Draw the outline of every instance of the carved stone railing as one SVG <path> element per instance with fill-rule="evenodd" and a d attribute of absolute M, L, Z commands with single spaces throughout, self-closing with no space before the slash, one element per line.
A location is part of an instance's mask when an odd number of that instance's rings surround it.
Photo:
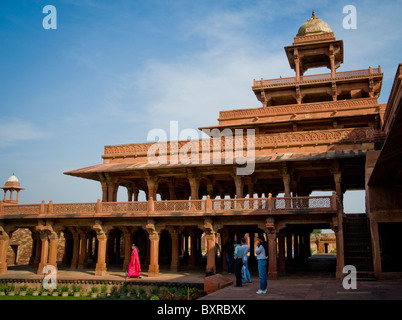
<path fill-rule="evenodd" d="M 331 196 L 301 197 L 289 197 L 277 198 L 269 196 L 268 198 L 215 199 L 208 198 L 201 200 L 179 200 L 157 201 L 152 200 L 137 202 L 107 202 L 85 203 L 53 204 L 53 202 L 29 205 L 8 205 L 0 204 L 0 219 L 8 218 L 11 219 L 18 215 L 18 219 L 26 217 L 32 218 L 32 216 L 66 218 L 72 217 L 77 218 L 81 217 L 112 216 L 120 214 L 140 214 L 153 215 L 171 213 L 198 213 L 210 215 L 226 213 L 234 213 L 279 214 L 289 212 L 293 213 L 298 212 L 336 212 L 337 208 L 337 198 L 335 193 Z"/>
<path fill-rule="evenodd" d="M 327 145 L 346 142 L 373 142 L 375 133 L 372 127 L 365 128 L 354 128 L 323 130 L 290 132 L 270 134 L 264 134 L 252 136 L 245 136 L 240 138 L 232 137 L 233 148 L 228 151 L 240 150 L 247 151 L 252 142 L 252 147 L 259 150 L 275 148 L 279 146 L 300 146 L 325 144 Z M 192 152 L 199 157 L 199 163 L 202 163 L 203 152 L 212 154 L 218 151 L 223 155 L 226 151 L 226 141 L 227 137 L 223 136 L 222 137 L 206 139 L 196 139 L 188 141 L 180 141 L 156 143 L 130 144 L 105 147 L 104 159 L 123 158 L 130 158 L 147 157 L 148 149 L 152 146 L 158 145 L 158 156 L 177 156 L 179 152 L 188 152 L 188 156 Z M 190 142 L 193 144 L 190 150 L 186 148 Z"/>
<path fill-rule="evenodd" d="M 354 99 L 338 101 L 324 102 L 312 103 L 296 104 L 280 106 L 271 106 L 267 108 L 240 109 L 227 111 L 220 111 L 219 117 L 218 121 L 223 121 L 241 119 L 261 117 L 270 117 L 288 115 L 308 114 L 315 113 L 340 111 L 378 105 L 378 98 L 363 98 L 361 99 Z"/>
<path fill-rule="evenodd" d="M 355 78 L 364 78 L 373 76 L 377 76 L 381 75 L 381 67 L 377 68 L 371 68 L 367 69 L 350 71 L 340 72 L 335 72 L 335 78 L 332 78 L 331 73 L 320 74 L 312 75 L 300 76 L 300 81 L 296 81 L 296 77 L 290 77 L 273 79 L 263 80 L 265 79 L 258 80 L 254 80 L 254 84 L 253 87 L 272 87 L 286 85 L 299 84 L 301 83 L 306 84 L 322 82 L 330 81 L 334 80 L 345 80 Z"/>

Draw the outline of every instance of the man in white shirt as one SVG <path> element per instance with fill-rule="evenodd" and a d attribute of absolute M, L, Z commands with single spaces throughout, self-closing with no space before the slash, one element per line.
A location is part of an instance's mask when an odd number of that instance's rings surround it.
<path fill-rule="evenodd" d="M 248 253 L 250 250 L 250 246 L 246 244 L 246 242 L 245 238 L 242 238 L 241 240 L 243 251 L 243 265 L 244 271 L 243 282 L 247 282 L 251 283 L 251 276 L 248 267 Z"/>
<path fill-rule="evenodd" d="M 267 259 L 268 255 L 267 248 L 267 244 L 263 236 L 261 234 L 258 238 L 258 246 L 255 251 L 257 258 L 259 274 L 260 282 L 260 289 L 255 293 L 260 294 L 265 294 L 267 291 Z"/>

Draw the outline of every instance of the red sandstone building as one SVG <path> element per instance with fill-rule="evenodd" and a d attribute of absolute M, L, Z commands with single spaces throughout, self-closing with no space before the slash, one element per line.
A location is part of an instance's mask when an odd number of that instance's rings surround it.
<path fill-rule="evenodd" d="M 172 271 L 198 266 L 210 273 L 216 272 L 215 243 L 225 244 L 229 240 L 246 236 L 251 246 L 251 261 L 254 256 L 254 240 L 256 235 L 265 234 L 269 245 L 269 279 L 275 279 L 286 271 L 287 264 L 310 256 L 310 234 L 313 229 L 331 229 L 335 232 L 337 259 L 336 276 L 342 278 L 344 265 L 353 264 L 360 273 L 379 277 L 402 276 L 402 265 L 395 237 L 402 224 L 401 180 L 402 103 L 402 64 L 398 67 L 388 105 L 378 104 L 383 75 L 379 67 L 343 72 L 335 71 L 343 62 L 343 40 L 336 40 L 329 26 L 314 15 L 300 27 L 292 45 L 284 48 L 290 66 L 295 72 L 295 77 L 254 81 L 252 88 L 262 107 L 219 112 L 218 125 L 200 129 L 211 134 L 211 138 L 188 141 L 173 141 L 158 145 L 151 143 L 105 146 L 102 164 L 65 172 L 69 175 L 99 181 L 103 197 L 95 203 L 79 203 L 61 204 L 47 203 L 18 205 L 18 200 L 12 200 L 12 190 L 21 190 L 14 178 L 4 186 L 5 196 L 0 205 L 0 274 L 7 272 L 7 251 L 12 234 L 20 228 L 30 229 L 32 236 L 30 263 L 41 274 L 45 264 L 62 265 L 73 269 L 94 268 L 97 275 L 104 275 L 109 265 L 119 265 L 125 270 L 129 262 L 131 243 L 135 242 L 139 247 L 143 266 L 151 277 L 158 275 L 160 265 L 168 265 Z M 366 190 L 366 213 L 347 217 L 343 210 L 343 196 L 346 190 Z M 226 161 L 225 137 L 215 137 L 212 132 L 242 132 L 241 144 L 233 143 L 231 164 Z M 250 174 L 240 175 L 237 155 L 245 153 L 253 146 L 253 169 Z M 304 76 L 305 71 L 317 67 L 328 67 L 330 73 Z M 117 202 L 117 191 L 122 188 L 127 188 L 128 202 Z M 153 154 L 167 161 L 157 163 L 149 162 L 149 151 L 153 148 Z M 311 196 L 313 191 L 331 191 L 329 196 Z M 58 242 L 63 239 L 62 257 L 58 259 Z M 179 153 L 192 161 L 185 163 L 178 161 Z M 201 239 L 206 241 L 206 253 L 203 259 Z M 146 201 L 139 201 L 139 191 L 146 193 Z M 11 194 L 10 202 L 5 198 L 8 189 Z M 248 132 L 255 132 L 252 140 Z"/>

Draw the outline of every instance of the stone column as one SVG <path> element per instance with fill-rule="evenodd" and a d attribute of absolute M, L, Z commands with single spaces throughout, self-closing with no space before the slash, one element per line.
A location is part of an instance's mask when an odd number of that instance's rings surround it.
<path fill-rule="evenodd" d="M 278 270 L 280 274 L 285 274 L 286 272 L 285 252 L 285 235 L 283 232 L 279 232 L 278 237 L 279 258 L 278 265 Z"/>
<path fill-rule="evenodd" d="M 40 261 L 38 266 L 37 273 L 38 275 L 42 275 L 44 267 L 48 264 L 48 257 L 49 251 L 48 253 L 49 247 L 49 245 L 47 232 L 41 232 L 40 237 L 41 242 Z"/>
<path fill-rule="evenodd" d="M 199 191 L 199 186 L 200 180 L 198 176 L 190 175 L 188 178 L 191 189 L 191 200 L 197 200 L 199 199 L 198 195 Z"/>
<path fill-rule="evenodd" d="M 33 261 L 33 265 L 31 265 L 35 268 L 38 268 L 40 262 L 41 250 L 41 243 L 40 234 L 37 233 L 35 239 L 36 244 L 34 260 Z"/>
<path fill-rule="evenodd" d="M 57 233 L 53 231 L 50 234 L 48 237 L 49 241 L 49 251 L 48 264 L 54 266 L 56 269 L 57 271 L 57 247 L 58 237 Z"/>
<path fill-rule="evenodd" d="M 333 220 L 333 224 L 332 228 L 335 233 L 336 238 L 337 258 L 336 277 L 338 280 L 343 279 L 344 275 L 343 272 L 344 264 L 345 266 L 344 259 L 344 240 L 343 233 L 342 220 L 337 218 L 336 216 Z"/>
<path fill-rule="evenodd" d="M 9 236 L 1 226 L 0 227 L 0 274 L 6 274 L 7 272 L 7 254 L 9 242 Z"/>
<path fill-rule="evenodd" d="M 71 263 L 70 269 L 76 269 L 78 264 L 79 255 L 79 251 L 80 239 L 79 232 L 75 230 L 71 230 L 72 234 L 73 242 L 73 253 Z"/>
<path fill-rule="evenodd" d="M 131 234 L 127 228 L 123 228 L 122 231 L 123 231 L 124 243 L 124 252 L 123 271 L 127 271 L 131 258 L 131 244 L 132 246 L 131 239 Z"/>
<path fill-rule="evenodd" d="M 206 234 L 205 238 L 207 243 L 207 260 L 206 273 L 209 274 L 215 274 L 216 272 L 215 252 L 215 233 L 213 232 L 209 232 L 211 233 Z"/>
<path fill-rule="evenodd" d="M 84 269 L 86 266 L 86 260 L 87 254 L 86 256 L 87 250 L 87 235 L 85 232 L 81 232 L 80 235 L 80 243 L 79 256 L 77 269 Z"/>
<path fill-rule="evenodd" d="M 343 209 L 343 194 L 341 184 L 341 173 L 342 172 L 338 171 L 334 173 L 335 190 L 339 198 L 340 203 Z"/>
<path fill-rule="evenodd" d="M 296 82 L 299 82 L 300 80 L 300 62 L 299 57 L 298 50 L 296 47 L 294 50 L 294 58 L 295 66 L 296 78 Z"/>
<path fill-rule="evenodd" d="M 331 72 L 331 78 L 335 79 L 334 78 L 336 77 L 335 70 L 335 61 L 334 48 L 333 44 L 330 44 L 329 49 L 330 62 Z"/>
<path fill-rule="evenodd" d="M 149 237 L 149 241 L 150 245 L 149 246 L 150 250 L 149 254 L 150 258 L 148 273 L 149 278 L 150 277 L 155 277 L 159 276 L 159 247 L 160 233 L 163 228 L 163 226 L 157 226 L 154 220 L 149 220 L 147 221 L 146 230 L 148 231 Z"/>
<path fill-rule="evenodd" d="M 267 235 L 268 237 L 268 263 L 269 261 L 268 268 L 268 279 L 275 280 L 278 278 L 277 265 L 277 250 L 276 233 L 274 230 L 270 230 Z"/>
<path fill-rule="evenodd" d="M 243 198 L 243 185 L 244 185 L 242 176 L 237 176 L 237 175 L 233 177 L 234 179 L 236 190 L 236 198 Z"/>
<path fill-rule="evenodd" d="M 99 222 L 96 222 L 94 226 L 92 227 L 95 231 L 97 235 L 98 244 L 97 261 L 95 271 L 95 275 L 97 276 L 101 276 L 106 275 L 107 271 L 106 258 L 106 250 L 107 234 L 109 230 L 109 228 L 103 228 Z"/>
<path fill-rule="evenodd" d="M 171 235 L 172 245 L 172 250 L 171 263 L 170 270 L 173 272 L 177 272 L 179 268 L 179 257 L 178 238 L 178 232 L 174 229 L 169 229 L 170 235 Z"/>
<path fill-rule="evenodd" d="M 159 245 L 160 235 L 158 232 L 154 231 L 149 234 L 150 246 L 150 262 L 148 272 L 148 276 L 151 277 L 155 277 L 159 276 L 159 264 L 158 260 L 159 256 Z"/>
<path fill-rule="evenodd" d="M 148 189 L 148 193 L 147 200 L 148 200 L 152 197 L 153 200 L 156 200 L 156 196 L 159 183 L 157 177 L 155 177 L 148 175 L 146 178 L 147 185 Z"/>

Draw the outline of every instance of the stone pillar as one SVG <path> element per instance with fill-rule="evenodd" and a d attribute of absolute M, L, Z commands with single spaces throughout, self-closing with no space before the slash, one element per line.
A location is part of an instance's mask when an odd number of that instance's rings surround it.
<path fill-rule="evenodd" d="M 207 260 L 206 273 L 209 274 L 215 274 L 216 272 L 215 252 L 215 233 L 213 232 L 209 232 L 211 233 L 206 234 L 205 238 L 207 243 Z"/>
<path fill-rule="evenodd" d="M 179 268 L 179 257 L 178 238 L 178 232 L 174 229 L 169 229 L 169 230 L 171 237 L 172 242 L 172 246 L 171 255 L 172 253 L 171 259 L 171 263 L 170 270 L 173 272 L 177 272 Z"/>
<path fill-rule="evenodd" d="M 72 230 L 73 246 L 73 253 L 71 263 L 70 269 L 76 269 L 78 265 L 79 254 L 80 236 L 78 231 L 74 230 Z"/>
<path fill-rule="evenodd" d="M 147 221 L 146 227 L 145 227 L 148 232 L 149 236 L 149 255 L 150 259 L 149 263 L 148 276 L 151 277 L 155 277 L 159 276 L 159 247 L 160 233 L 164 226 L 160 226 L 156 225 L 155 221 L 151 219 Z"/>
<path fill-rule="evenodd" d="M 234 176 L 234 180 L 236 189 L 236 198 L 243 198 L 243 185 L 244 185 L 242 176 L 236 176 L 238 175 Z"/>
<path fill-rule="evenodd" d="M 196 258 L 196 254 L 197 242 L 196 235 L 193 229 L 191 229 L 189 230 L 190 238 L 190 251 L 191 253 L 189 259 L 189 263 L 188 265 L 193 267 L 194 265 L 195 267 Z"/>
<path fill-rule="evenodd" d="M 334 48 L 333 44 L 330 44 L 329 48 L 330 60 L 331 74 L 331 78 L 333 78 L 333 80 L 336 76 L 335 71 L 335 61 Z"/>
<path fill-rule="evenodd" d="M 77 269 L 84 269 L 86 266 L 86 262 L 87 254 L 86 256 L 87 250 L 87 235 L 85 232 L 81 232 L 80 235 L 80 242 L 79 257 L 78 262 Z"/>
<path fill-rule="evenodd" d="M 149 176 L 147 176 L 146 180 L 148 189 L 147 200 L 148 200 L 152 197 L 153 200 L 156 200 L 156 196 L 159 183 L 157 177 Z"/>
<path fill-rule="evenodd" d="M 345 266 L 344 259 L 344 240 L 343 233 L 342 220 L 337 217 L 333 219 L 339 221 L 334 221 L 333 226 L 332 228 L 335 233 L 336 239 L 337 257 L 336 278 L 339 280 L 343 279 L 344 276 L 343 272 L 344 264 Z"/>
<path fill-rule="evenodd" d="M 54 266 L 56 269 L 57 271 L 57 247 L 58 237 L 57 233 L 53 231 L 50 234 L 48 237 L 49 241 L 49 251 L 48 264 Z"/>
<path fill-rule="evenodd" d="M 44 267 L 48 264 L 48 257 L 49 251 L 48 253 L 49 247 L 48 236 L 46 232 L 41 232 L 40 237 L 41 242 L 40 261 L 38 266 L 37 273 L 37 274 L 42 276 Z"/>
<path fill-rule="evenodd" d="M 123 271 L 127 271 L 131 258 L 131 244 L 132 246 L 131 239 L 131 234 L 127 228 L 124 228 L 123 230 L 122 228 L 124 240 L 124 255 L 123 268 L 122 266 Z"/>
<path fill-rule="evenodd" d="M 200 180 L 198 176 L 196 176 L 190 175 L 188 178 L 191 189 L 191 200 L 197 200 L 199 199 L 198 195 L 199 191 L 199 186 Z"/>
<path fill-rule="evenodd" d="M 340 203 L 343 209 L 343 194 L 341 184 L 341 172 L 338 171 L 334 173 L 335 190 L 339 198 Z"/>
<path fill-rule="evenodd" d="M 36 243 L 35 254 L 33 262 L 33 265 L 31 265 L 35 268 L 38 268 L 40 262 L 41 250 L 41 243 L 40 234 L 38 233 L 36 233 L 35 241 Z"/>
<path fill-rule="evenodd" d="M 0 274 L 6 274 L 7 272 L 7 254 L 9 242 L 9 236 L 1 226 L 0 227 Z"/>
<path fill-rule="evenodd" d="M 270 230 L 267 235 L 268 235 L 268 263 L 269 261 L 268 268 L 268 279 L 272 280 L 276 280 L 278 278 L 277 265 L 277 250 L 276 233 L 274 230 Z"/>
<path fill-rule="evenodd" d="M 294 58 L 295 66 L 296 78 L 296 82 L 299 82 L 300 80 L 300 61 L 299 57 L 298 50 L 296 47 L 294 50 Z"/>
<path fill-rule="evenodd" d="M 95 231 L 97 235 L 98 245 L 97 257 L 97 261 L 95 271 L 95 275 L 97 276 L 101 276 L 106 275 L 107 271 L 106 258 L 106 250 L 107 234 L 109 230 L 110 229 L 103 228 L 99 222 L 96 222 L 94 226 L 92 227 Z"/>
<path fill-rule="evenodd" d="M 133 201 L 133 188 L 131 187 L 127 187 L 127 192 L 128 200 L 126 201 L 131 202 Z"/>
<path fill-rule="evenodd" d="M 158 232 L 154 231 L 149 234 L 150 246 L 150 262 L 148 272 L 148 276 L 151 277 L 155 277 L 159 276 L 159 264 L 158 260 L 159 256 L 159 245 L 160 235 Z"/>
<path fill-rule="evenodd" d="M 278 245 L 279 253 L 278 270 L 280 274 L 285 274 L 286 272 L 285 252 L 285 235 L 283 232 L 279 232 L 278 237 Z"/>

